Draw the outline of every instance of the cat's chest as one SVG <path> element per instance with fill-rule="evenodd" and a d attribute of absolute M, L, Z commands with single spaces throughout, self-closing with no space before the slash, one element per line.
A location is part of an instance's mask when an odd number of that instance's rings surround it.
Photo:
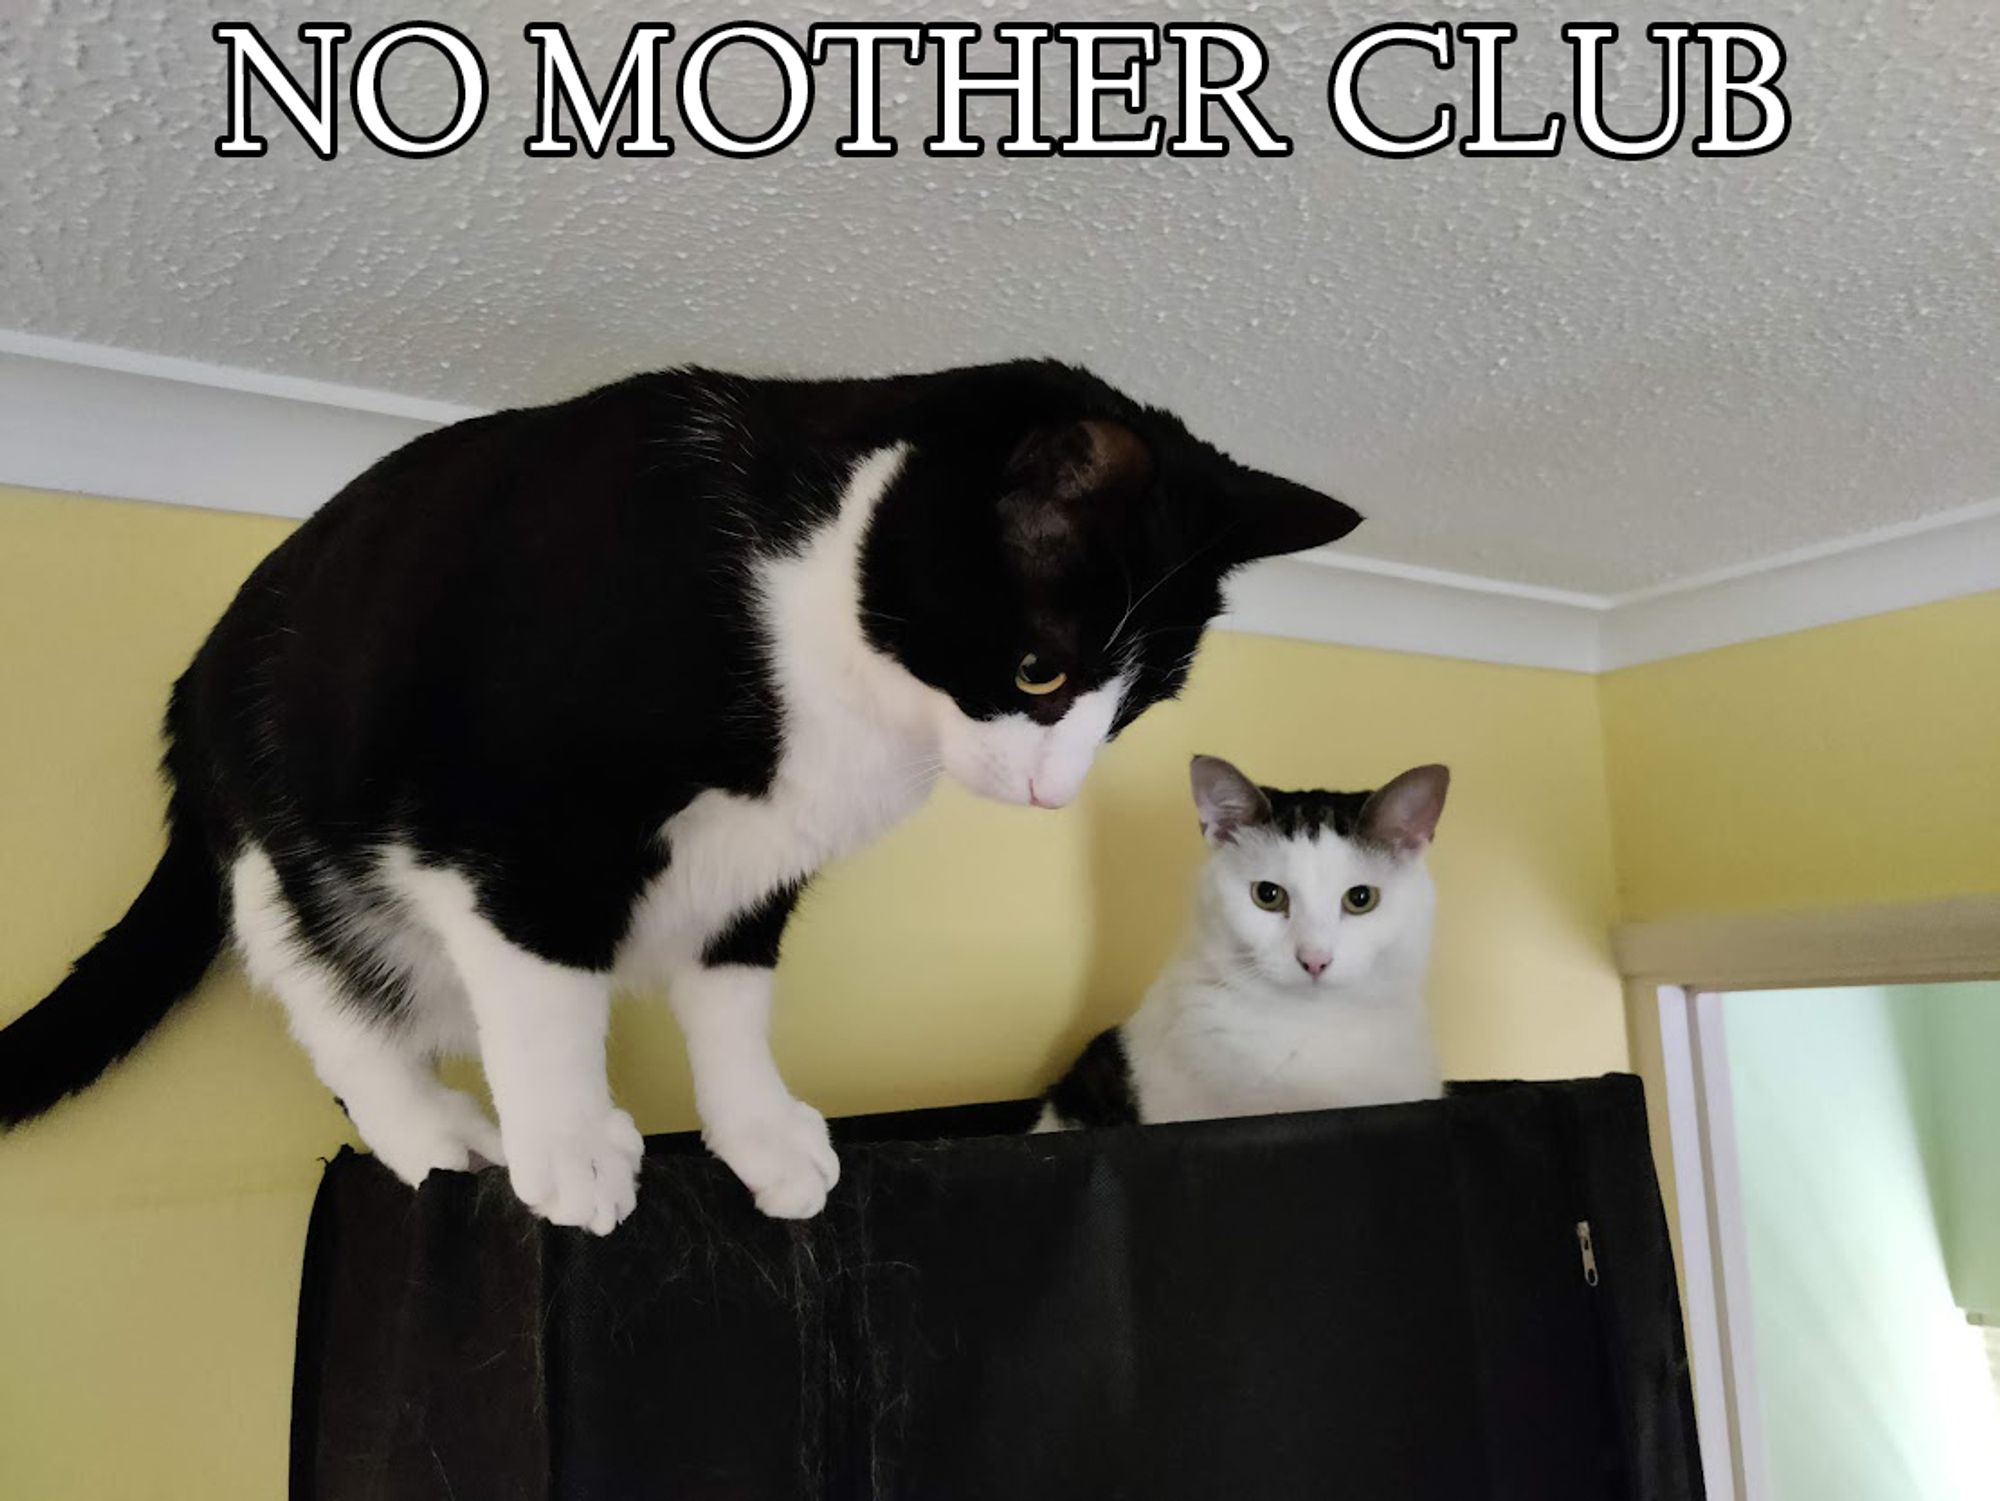
<path fill-rule="evenodd" d="M 713 789 L 703 793 L 667 822 L 661 832 L 669 863 L 640 899 L 619 964 L 637 980 L 650 982 L 695 959 L 706 942 L 776 889 L 809 878 L 825 865 L 864 846 L 922 805 L 935 779 L 935 761 L 925 748 L 856 712 L 808 703 L 787 705 L 783 743 L 775 773 L 766 791 L 753 797 Z"/>
<path fill-rule="evenodd" d="M 804 545 L 761 561 L 746 606 L 756 613 L 767 648 L 763 688 L 775 698 L 780 729 L 775 771 L 767 788 L 753 797 L 713 789 L 699 795 L 660 830 L 668 866 L 643 895 L 619 958 L 620 970 L 647 983 L 697 959 L 705 943 L 776 890 L 803 881 L 831 861 L 860 848 L 918 807 L 930 792 L 938 762 L 926 712 L 933 693 L 870 647 L 860 630 L 859 550 L 873 502 L 901 462 L 901 450 L 886 450 L 859 464 L 837 511 Z"/>
<path fill-rule="evenodd" d="M 788 703 L 783 746 L 772 784 L 761 798 L 731 800 L 754 805 L 737 816 L 778 822 L 790 830 L 796 857 L 811 863 L 802 873 L 863 846 L 921 805 L 933 787 L 938 766 L 934 751 L 850 706 L 808 703 Z"/>
<path fill-rule="evenodd" d="M 1435 1065 L 1420 996 L 1360 1004 L 1332 1000 L 1275 1006 L 1248 1005 L 1225 989 L 1194 988 L 1153 1001 L 1134 1021 L 1133 1068 L 1145 1119 L 1154 1121 L 1311 1110 L 1430 1096 L 1436 1093 Z"/>

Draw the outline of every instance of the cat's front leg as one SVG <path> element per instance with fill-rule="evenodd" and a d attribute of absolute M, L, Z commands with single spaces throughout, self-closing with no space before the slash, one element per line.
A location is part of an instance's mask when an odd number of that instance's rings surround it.
<path fill-rule="evenodd" d="M 609 974 L 546 959 L 505 934 L 480 911 L 469 883 L 451 870 L 430 866 L 406 876 L 406 892 L 437 934 L 465 990 L 475 1022 L 480 1059 L 492 1092 L 506 1164 L 515 1193 L 536 1214 L 553 1223 L 606 1235 L 634 1210 L 643 1140 L 629 1115 L 611 1101 L 605 1056 L 611 983 Z"/>
<path fill-rule="evenodd" d="M 482 1064 L 493 1093 L 510 1180 L 518 1197 L 543 1219 L 605 1235 L 635 1209 L 643 1139 L 631 1118 L 611 1098 L 604 1064 L 610 991 L 609 975 L 557 966 L 515 949 L 498 975 L 470 988 Z"/>
<path fill-rule="evenodd" d="M 803 1220 L 819 1213 L 840 1171 L 822 1114 L 790 1094 L 779 1073 L 768 1042 L 774 971 L 766 965 L 739 963 L 703 964 L 680 970 L 670 981 L 670 1002 L 685 1038 L 705 1143 L 751 1190 L 759 1209 L 771 1217 Z"/>

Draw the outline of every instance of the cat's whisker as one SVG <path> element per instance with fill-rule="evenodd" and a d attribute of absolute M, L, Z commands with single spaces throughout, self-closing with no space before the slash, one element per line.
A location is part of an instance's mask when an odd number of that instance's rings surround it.
<path fill-rule="evenodd" d="M 1119 632 L 1141 605 L 1169 581 L 1218 545 L 1219 539 L 1194 550 L 1168 569 L 1134 601 L 1130 604 L 1107 638 L 1105 645 L 1107 649 L 1118 637 Z"/>

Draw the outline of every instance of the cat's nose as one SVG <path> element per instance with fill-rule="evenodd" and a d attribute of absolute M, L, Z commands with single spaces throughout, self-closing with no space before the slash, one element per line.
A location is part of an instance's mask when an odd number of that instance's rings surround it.
<path fill-rule="evenodd" d="M 1320 949 L 1299 949 L 1297 953 L 1297 959 L 1300 966 L 1316 981 L 1329 966 L 1332 958 L 1330 952 Z"/>

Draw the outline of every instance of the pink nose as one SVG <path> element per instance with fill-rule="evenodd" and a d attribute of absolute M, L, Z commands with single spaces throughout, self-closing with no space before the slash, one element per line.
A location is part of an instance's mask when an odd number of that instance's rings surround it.
<path fill-rule="evenodd" d="M 1331 962 L 1331 954 L 1322 950 L 1300 950 L 1297 954 L 1298 964 L 1315 980 L 1327 969 Z"/>

